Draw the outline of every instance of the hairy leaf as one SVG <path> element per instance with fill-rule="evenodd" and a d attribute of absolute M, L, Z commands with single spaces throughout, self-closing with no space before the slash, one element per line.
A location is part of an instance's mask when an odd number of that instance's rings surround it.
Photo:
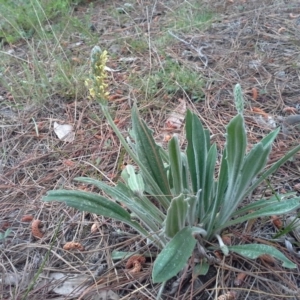
<path fill-rule="evenodd" d="M 228 246 L 229 250 L 230 250 L 243 256 L 251 259 L 255 259 L 262 255 L 267 254 L 272 256 L 282 261 L 283 262 L 283 266 L 287 268 L 296 268 L 297 266 L 287 258 L 278 250 L 274 247 L 268 245 L 260 244 L 248 244 L 246 245 Z"/>
<path fill-rule="evenodd" d="M 165 247 L 158 256 L 154 263 L 152 275 L 153 281 L 154 283 L 163 282 L 171 278 L 176 275 L 179 271 L 183 269 L 188 259 L 191 255 L 196 244 L 196 241 L 192 234 L 193 234 L 194 230 L 190 227 L 186 227 L 178 232 L 174 237 Z"/>

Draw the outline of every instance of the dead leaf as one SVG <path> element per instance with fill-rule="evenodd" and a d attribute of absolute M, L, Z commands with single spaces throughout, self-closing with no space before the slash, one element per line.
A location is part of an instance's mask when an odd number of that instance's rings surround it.
<path fill-rule="evenodd" d="M 273 224 L 276 228 L 281 229 L 283 227 L 283 223 L 282 221 L 278 216 L 274 215 L 272 217 L 271 215 L 271 220 Z"/>
<path fill-rule="evenodd" d="M 73 126 L 68 124 L 65 124 L 61 125 L 56 122 L 54 122 L 54 131 L 59 139 L 65 142 L 73 142 L 75 137 L 75 134 L 73 130 Z"/>
<path fill-rule="evenodd" d="M 186 109 L 186 103 L 184 99 L 179 99 L 180 104 L 174 109 L 174 111 L 169 114 L 169 116 L 166 121 L 166 124 L 168 128 L 179 129 L 182 125 L 185 117 Z"/>
<path fill-rule="evenodd" d="M 271 264 L 271 265 L 275 264 L 276 260 L 274 259 L 275 258 L 267 254 L 262 254 L 264 255 L 259 256 L 259 259 L 265 262 L 266 263 Z"/>
<path fill-rule="evenodd" d="M 214 253 L 217 259 L 222 260 L 224 256 L 222 252 L 218 250 L 214 251 Z"/>
<path fill-rule="evenodd" d="M 98 232 L 99 231 L 98 227 L 99 229 L 99 224 L 98 223 L 94 223 L 91 228 L 91 233 L 93 233 L 93 234 Z"/>
<path fill-rule="evenodd" d="M 63 160 L 63 163 L 65 166 L 72 167 L 76 164 L 72 161 L 67 159 L 65 160 Z"/>
<path fill-rule="evenodd" d="M 76 250 L 83 251 L 85 250 L 83 246 L 82 245 L 82 244 L 75 242 L 68 242 L 64 245 L 63 249 L 66 250 Z"/>
<path fill-rule="evenodd" d="M 257 88 L 253 87 L 252 90 L 252 97 L 254 101 L 257 101 L 258 96 L 258 92 Z"/>
<path fill-rule="evenodd" d="M 245 279 L 247 275 L 247 274 L 242 272 L 238 274 L 234 281 L 234 285 L 237 286 L 241 286 Z"/>
<path fill-rule="evenodd" d="M 146 260 L 145 257 L 144 257 L 140 255 L 132 255 L 128 260 L 126 264 L 126 269 L 128 269 L 132 268 L 129 272 L 133 274 L 135 273 L 139 273 L 140 272 L 142 268 L 142 264 L 144 264 Z"/>
<path fill-rule="evenodd" d="M 114 95 L 109 95 L 108 98 L 109 101 L 113 101 L 114 100 L 119 99 L 123 96 L 119 94 L 112 94 Z"/>
<path fill-rule="evenodd" d="M 66 274 L 58 272 L 54 272 L 49 274 L 49 276 L 52 286 L 56 284 L 57 285 L 53 288 L 53 292 L 60 295 L 68 295 L 68 297 L 75 297 L 80 295 L 88 286 L 88 282 L 89 276 L 84 274 Z"/>
<path fill-rule="evenodd" d="M 45 289 L 47 287 L 48 292 L 56 293 L 57 295 L 66 296 L 68 298 L 64 297 L 54 298 L 61 299 L 86 299 L 85 292 L 89 290 L 90 286 L 90 282 L 96 280 L 93 276 L 80 273 L 78 274 L 74 274 L 58 272 L 51 272 L 47 277 L 43 275 L 43 279 L 38 282 L 35 288 L 41 288 Z M 98 300 L 100 299 L 105 300 L 119 300 L 120 298 L 117 294 L 110 290 L 106 283 L 101 284 L 97 282 L 97 291 L 89 300 Z"/>
<path fill-rule="evenodd" d="M 45 235 L 44 234 L 40 229 L 43 225 L 41 221 L 39 220 L 34 220 L 31 225 L 31 227 L 32 235 L 37 238 L 41 238 Z"/>
<path fill-rule="evenodd" d="M 225 245 L 230 246 L 232 244 L 231 237 L 230 235 L 222 235 L 222 239 Z"/>
<path fill-rule="evenodd" d="M 25 215 L 21 218 L 21 222 L 31 222 L 33 220 L 33 216 L 31 215 Z"/>
<path fill-rule="evenodd" d="M 253 107 L 252 110 L 253 112 L 261 115 L 265 117 L 268 117 L 268 114 L 263 110 L 257 107 Z"/>

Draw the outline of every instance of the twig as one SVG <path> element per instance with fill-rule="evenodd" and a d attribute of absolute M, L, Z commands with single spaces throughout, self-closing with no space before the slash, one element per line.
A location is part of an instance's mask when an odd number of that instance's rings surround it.
<path fill-rule="evenodd" d="M 208 48 L 208 46 L 203 46 L 199 48 L 197 48 L 191 44 L 191 43 L 184 40 L 180 38 L 173 33 L 169 30 L 168 33 L 183 43 L 188 46 L 197 53 L 200 59 L 203 63 L 205 67 L 206 68 L 208 64 L 208 59 L 206 55 L 202 53 L 202 50 Z"/>

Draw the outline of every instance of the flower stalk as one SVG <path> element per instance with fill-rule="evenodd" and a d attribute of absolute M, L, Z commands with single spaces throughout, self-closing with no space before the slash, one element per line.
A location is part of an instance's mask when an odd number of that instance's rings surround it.
<path fill-rule="evenodd" d="M 238 113 L 243 116 L 244 106 L 244 101 L 242 93 L 241 85 L 237 83 L 234 89 L 234 99 L 236 108 Z"/>
<path fill-rule="evenodd" d="M 86 86 L 88 87 L 91 98 L 96 100 L 101 106 L 102 111 L 107 121 L 119 139 L 122 145 L 126 151 L 131 157 L 135 163 L 139 166 L 144 175 L 147 179 L 149 183 L 160 199 L 163 207 L 168 208 L 169 202 L 147 169 L 136 154 L 131 148 L 114 122 L 109 111 L 108 102 L 108 98 L 109 94 L 108 89 L 108 85 L 106 82 L 107 74 L 105 69 L 108 58 L 107 50 L 102 52 L 100 46 L 94 46 L 91 52 L 91 78 L 86 81 Z"/>

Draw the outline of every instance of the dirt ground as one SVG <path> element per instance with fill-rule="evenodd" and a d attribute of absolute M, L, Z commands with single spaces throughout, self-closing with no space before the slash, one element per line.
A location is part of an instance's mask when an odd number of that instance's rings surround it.
<path fill-rule="evenodd" d="M 170 40 L 162 55 L 156 41 L 166 33 L 170 16 L 184 1 L 138 1 L 134 2 L 130 17 L 114 18 L 110 13 L 111 9 L 124 6 L 124 1 L 94 1 L 91 21 L 95 34 L 99 36 L 99 46 L 108 50 L 110 57 L 108 65 L 114 71 L 109 73 L 111 102 L 111 107 L 116 123 L 126 136 L 130 127 L 130 106 L 136 101 L 143 117 L 154 131 L 156 140 L 165 145 L 166 136 L 175 133 L 183 137 L 183 127 L 171 132 L 165 123 L 169 114 L 184 100 L 188 108 L 198 113 L 201 120 L 212 133 L 219 148 L 223 147 L 225 126 L 234 114 L 233 88 L 236 83 L 241 83 L 246 104 L 245 115 L 250 146 L 275 127 L 281 126 L 282 130 L 274 145 L 270 160 L 271 164 L 300 141 L 296 126 L 300 120 L 300 4 L 298 0 L 204 1 L 200 9 L 209 9 L 215 14 L 209 25 L 184 32 L 179 30 L 170 32 Z M 40 105 L 26 104 L 20 109 L 15 106 L 16 101 L 8 90 L 0 85 L 1 146 L 3 155 L 0 159 L 0 233 L 11 229 L 10 235 L 0 242 L 0 299 L 155 299 L 161 286 L 151 283 L 152 260 L 148 257 L 141 273 L 132 274 L 125 268 L 126 260 L 112 260 L 111 251 L 135 251 L 139 253 L 155 252 L 133 231 L 123 224 L 94 214 L 79 212 L 60 203 L 45 203 L 40 200 L 47 191 L 58 188 L 96 190 L 76 183 L 74 177 L 87 176 L 115 183 L 123 164 L 127 159 L 116 137 L 103 118 L 99 106 L 85 97 L 74 99 L 55 95 Z M 276 247 L 298 266 L 297 270 L 284 269 L 278 262 L 262 258 L 253 261 L 232 255 L 213 265 L 206 276 L 193 277 L 190 270 L 167 283 L 161 299 L 261 299 L 300 299 L 299 255 L 289 252 L 282 237 L 275 242 Z M 133 76 L 144 77 L 151 71 L 158 69 L 166 58 L 174 60 L 183 66 L 202 75 L 203 82 L 202 95 L 195 100 L 191 92 L 183 89 L 170 93 L 162 87 L 149 99 L 142 88 L 135 87 L 130 80 Z M 270 220 L 259 219 L 229 230 L 233 244 L 256 242 L 271 243 L 271 238 L 278 231 Z M 299 191 L 299 154 L 293 160 L 281 167 L 270 180 L 273 191 L 282 192 Z M 60 141 L 52 130 L 54 121 L 74 125 L 76 139 L 71 143 Z M 50 280 L 52 273 L 78 276 L 71 284 L 78 292 L 72 295 L 64 295 L 55 288 L 63 285 L 61 280 Z M 137 39 L 141 36 L 149 38 L 148 47 L 134 51 L 127 38 Z M 82 44 L 76 55 L 89 68 L 88 61 L 91 45 Z M 26 216 L 39 220 L 43 237 L 37 239 L 32 232 L 32 223 Z M 80 243 L 85 249 L 71 251 L 64 251 L 62 246 L 71 241 Z M 254 200 L 272 194 L 269 186 L 259 188 L 253 196 Z M 74 13 L 79 19 L 84 17 L 90 6 L 81 4 Z M 292 124 L 290 115 L 299 115 L 299 119 Z M 297 252 L 300 240 L 296 235 L 294 246 Z M 240 273 L 246 276 L 239 280 Z"/>

